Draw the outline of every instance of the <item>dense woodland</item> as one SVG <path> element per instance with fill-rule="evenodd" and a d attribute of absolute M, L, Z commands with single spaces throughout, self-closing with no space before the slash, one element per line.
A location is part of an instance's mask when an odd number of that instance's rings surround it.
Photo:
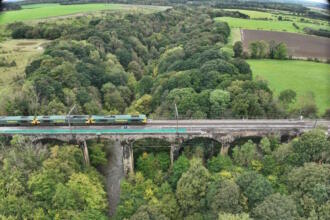
<path fill-rule="evenodd" d="M 185 144 L 183 152 L 170 168 L 169 152 L 152 149 L 136 155 L 135 162 L 135 174 L 130 174 L 128 178 L 121 182 L 121 191 L 120 202 L 112 219 L 130 219 L 134 220 L 157 219 L 229 220 L 227 219 L 241 220 L 258 219 L 281 220 L 285 219 L 326 220 L 330 218 L 330 142 L 323 130 L 313 130 L 287 143 L 282 144 L 276 135 L 263 138 L 258 142 L 247 141 L 234 146 L 226 156 L 217 153 L 220 148 L 214 149 L 215 145 L 208 141 Z M 77 146 L 64 144 L 57 145 L 50 143 L 46 145 L 32 143 L 20 136 L 16 136 L 11 140 L 0 140 L 0 219 L 107 219 L 108 203 L 106 197 L 105 180 L 100 172 L 102 165 L 106 163 L 106 143 L 88 143 L 92 166 L 86 166 L 83 161 L 82 151 Z"/>
<path fill-rule="evenodd" d="M 238 42 L 234 47 L 234 59 L 222 49 L 227 42 L 230 30 L 226 23 L 216 22 L 212 18 L 219 16 L 245 16 L 239 13 L 199 8 L 176 7 L 165 11 L 152 14 L 114 12 L 102 17 L 80 17 L 58 23 L 52 22 L 29 25 L 22 23 L 11 24 L 6 27 L 14 39 L 49 39 L 42 55 L 33 60 L 26 68 L 24 77 L 17 77 L 12 85 L 1 94 L 0 115 L 66 114 L 73 105 L 77 105 L 77 114 L 145 113 L 152 118 L 174 118 L 174 102 L 178 107 L 180 118 L 223 118 L 262 117 L 272 118 L 295 117 L 301 114 L 311 117 L 317 117 L 317 110 L 312 95 L 300 100 L 292 90 L 284 90 L 276 99 L 265 81 L 252 78 L 250 67 L 244 60 L 242 46 Z M 324 130 L 314 130 L 286 143 L 281 143 L 280 138 L 275 135 L 252 141 L 242 141 L 232 145 L 228 155 L 220 155 L 219 144 L 208 140 L 185 143 L 184 149 L 171 167 L 169 150 L 142 150 L 135 154 L 135 173 L 122 181 L 120 201 L 113 219 L 147 219 L 236 220 L 263 219 L 280 220 L 284 219 L 325 220 L 330 219 L 330 142 Z M 91 166 L 84 165 L 82 153 L 78 146 L 52 142 L 35 144 L 20 136 L 16 136 L 11 139 L 0 138 L 0 219 L 108 219 L 108 206 L 106 187 L 106 179 L 103 172 L 109 155 L 106 147 L 112 144 L 101 141 L 88 143 Z M 257 58 L 261 55 L 280 59 L 283 45 L 269 45 L 268 55 L 263 53 L 264 42 L 257 42 L 251 49 Z M 155 140 L 147 140 L 144 145 L 156 144 Z M 330 118 L 330 109 L 326 113 Z"/>
<path fill-rule="evenodd" d="M 253 80 L 249 65 L 242 59 L 232 57 L 221 49 L 227 42 L 230 31 L 227 23 L 216 22 L 211 18 L 219 16 L 241 17 L 241 13 L 201 8 L 190 9 L 185 6 L 152 14 L 126 13 L 113 13 L 101 18 L 77 18 L 67 23 L 40 23 L 34 26 L 18 23 L 7 25 L 13 38 L 43 38 L 53 40 L 46 47 L 43 55 L 32 61 L 26 69 L 26 77 L 16 80 L 16 86 L 1 96 L 5 99 L 0 106 L 0 112 L 9 115 L 65 114 L 74 103 L 78 105 L 77 113 L 95 114 L 143 113 L 153 118 L 174 118 L 174 102 L 178 107 L 180 118 L 272 118 L 295 117 L 300 114 L 310 117 L 318 116 L 314 100 L 297 100 L 298 104 L 292 105 L 296 101 L 296 97 L 280 100 L 275 99 L 266 82 L 261 80 Z"/>

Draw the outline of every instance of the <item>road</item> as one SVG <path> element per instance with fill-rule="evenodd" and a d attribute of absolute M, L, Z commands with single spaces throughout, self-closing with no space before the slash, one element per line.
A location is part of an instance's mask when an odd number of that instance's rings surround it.
<path fill-rule="evenodd" d="M 126 126 L 122 125 L 106 126 L 72 126 L 71 128 L 67 126 L 41 126 L 19 127 L 21 126 L 13 127 L 0 127 L 0 134 L 6 135 L 19 134 L 81 134 L 128 134 L 153 133 L 157 134 L 162 133 L 189 133 L 202 132 L 209 129 L 227 132 L 233 131 L 254 130 L 288 130 L 292 129 L 309 130 L 317 126 L 328 128 L 328 133 L 330 130 L 330 121 L 321 120 L 317 121 L 313 120 L 178 120 L 180 121 L 172 120 L 149 120 L 146 125 L 133 125 Z"/>

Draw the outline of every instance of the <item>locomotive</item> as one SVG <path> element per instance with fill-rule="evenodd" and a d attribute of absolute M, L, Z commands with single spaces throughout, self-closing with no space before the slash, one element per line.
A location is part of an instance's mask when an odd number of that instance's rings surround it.
<path fill-rule="evenodd" d="M 39 126 L 46 125 L 50 126 L 69 125 L 69 124 L 74 126 L 77 125 L 127 125 L 131 124 L 136 125 L 142 125 L 147 123 L 147 119 L 146 115 L 139 114 L 141 115 L 75 115 L 65 116 L 61 115 L 39 116 L 0 116 L 0 126 Z"/>

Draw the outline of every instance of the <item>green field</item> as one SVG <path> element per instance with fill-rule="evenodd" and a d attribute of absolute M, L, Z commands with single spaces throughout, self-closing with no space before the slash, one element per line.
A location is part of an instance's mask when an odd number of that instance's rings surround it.
<path fill-rule="evenodd" d="M 271 13 L 258 11 L 246 10 L 229 9 L 224 9 L 227 11 L 238 11 L 242 13 L 250 16 L 250 18 L 272 18 L 273 15 Z"/>
<path fill-rule="evenodd" d="M 295 33 L 304 33 L 303 30 L 306 27 L 317 29 L 321 28 L 326 29 L 330 29 L 328 25 L 322 24 L 318 25 L 318 24 L 305 23 L 299 22 L 295 22 L 299 27 L 301 29 L 297 29 L 293 26 L 293 22 L 289 21 L 266 20 L 260 20 L 246 19 L 227 17 L 218 17 L 220 18 L 215 18 L 215 20 L 228 22 L 229 26 L 232 28 L 238 28 L 256 30 L 262 30 L 279 31 L 283 31 Z"/>
<path fill-rule="evenodd" d="M 221 48 L 221 52 L 222 51 L 226 52 L 230 54 L 230 56 L 234 56 L 233 47 L 234 43 L 238 41 L 241 41 L 241 37 L 240 30 L 237 28 L 231 28 L 230 36 L 228 38 L 228 42 L 225 46 Z"/>
<path fill-rule="evenodd" d="M 270 60 L 248 60 L 253 72 L 253 76 L 255 77 L 259 76 L 268 81 L 270 87 L 274 92 L 276 96 L 282 91 L 286 89 L 291 89 L 296 91 L 297 95 L 303 95 L 310 91 L 314 92 L 316 103 L 321 114 L 328 108 L 330 107 L 330 64 L 312 62 L 308 61 L 294 61 L 290 60 L 286 61 Z"/>
<path fill-rule="evenodd" d="M 71 5 L 49 4 L 36 4 L 32 5 L 28 5 L 24 6 L 22 10 L 13 11 L 5 12 L 0 15 L 0 24 L 5 24 L 17 21 L 27 21 L 32 20 L 52 17 L 69 15 L 82 13 L 89 12 L 105 10 L 126 10 L 124 9 L 132 10 L 137 9 L 159 10 L 165 9 L 168 7 L 152 6 L 144 6 L 116 4 L 81 4 Z"/>

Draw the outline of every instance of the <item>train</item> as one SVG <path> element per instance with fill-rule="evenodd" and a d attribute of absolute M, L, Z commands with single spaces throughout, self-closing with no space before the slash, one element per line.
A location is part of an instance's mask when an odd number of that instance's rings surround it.
<path fill-rule="evenodd" d="M 72 115 L 68 116 L 62 115 L 37 116 L 0 116 L 0 126 L 41 126 L 45 125 L 50 126 L 60 126 L 71 125 L 75 126 L 88 125 L 131 125 L 129 124 L 136 125 L 142 125 L 147 123 L 147 119 L 146 115 L 141 114 L 139 115 Z"/>

